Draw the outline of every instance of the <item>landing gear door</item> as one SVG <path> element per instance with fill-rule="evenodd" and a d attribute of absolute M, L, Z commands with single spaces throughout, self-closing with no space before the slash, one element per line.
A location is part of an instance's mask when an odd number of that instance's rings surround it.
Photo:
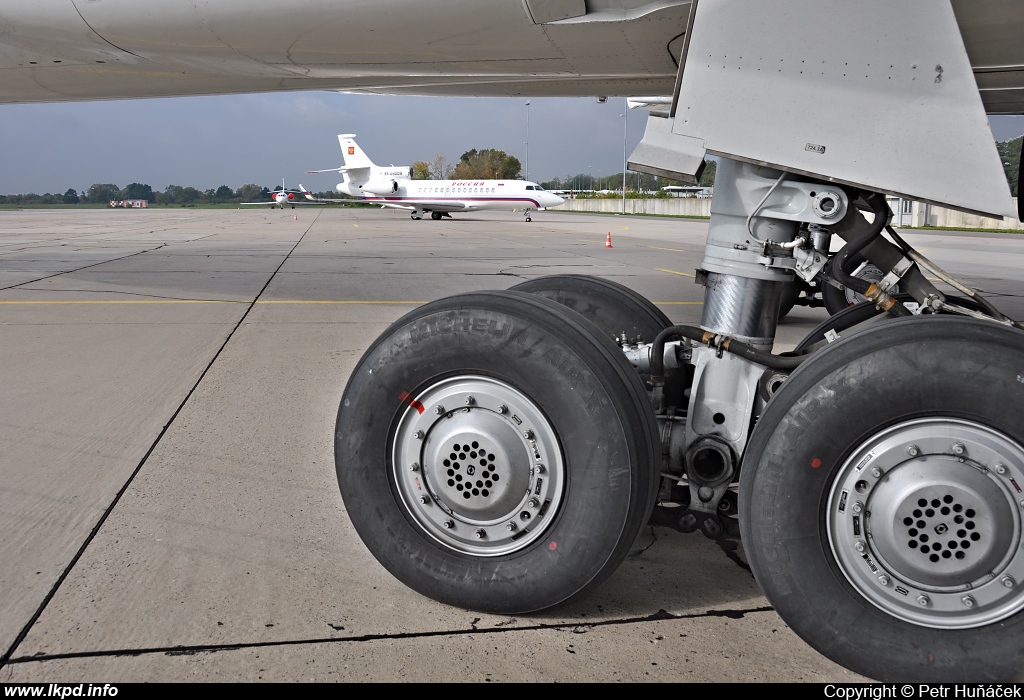
<path fill-rule="evenodd" d="M 700 0 L 692 14 L 673 114 L 672 134 L 702 141 L 709 153 L 991 216 L 1016 215 L 957 21 L 948 0 L 865 0 L 856 4 L 840 0 L 791 0 L 785 3 L 767 3 L 760 0 Z"/>

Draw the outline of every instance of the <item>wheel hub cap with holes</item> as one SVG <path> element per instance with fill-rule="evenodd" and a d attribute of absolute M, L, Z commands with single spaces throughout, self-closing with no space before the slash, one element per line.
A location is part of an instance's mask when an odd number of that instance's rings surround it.
<path fill-rule="evenodd" d="M 1021 512 L 1024 507 L 1024 448 L 1003 434 L 975 423 L 954 419 L 921 419 L 894 426 L 858 447 L 841 468 L 829 497 L 826 521 L 831 550 L 848 581 L 870 602 L 901 620 L 936 628 L 973 628 L 1003 620 L 1024 608 L 1024 559 Z"/>
<path fill-rule="evenodd" d="M 395 483 L 406 509 L 428 534 L 443 545 L 459 552 L 480 556 L 500 556 L 520 550 L 538 539 L 553 521 L 565 490 L 565 467 L 556 433 L 539 408 L 522 393 L 503 382 L 483 377 L 454 377 L 437 383 L 416 396 L 400 418 L 391 448 Z"/>

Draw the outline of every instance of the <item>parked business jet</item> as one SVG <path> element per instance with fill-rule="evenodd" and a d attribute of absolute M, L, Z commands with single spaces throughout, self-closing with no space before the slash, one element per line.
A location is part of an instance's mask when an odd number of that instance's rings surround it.
<path fill-rule="evenodd" d="M 531 221 L 531 211 L 561 205 L 565 200 L 535 183 L 521 180 L 411 180 L 412 169 L 407 166 L 376 166 L 366 155 L 354 140 L 355 134 L 342 134 L 338 136 L 345 165 L 339 168 L 314 171 L 309 173 L 340 172 L 344 180 L 335 187 L 338 191 L 356 198 L 352 200 L 315 200 L 321 202 L 364 201 L 377 203 L 385 207 L 410 210 L 412 219 L 419 220 L 427 213 L 436 221 L 454 211 L 464 212 L 482 210 L 523 211 L 526 221 Z"/>
<path fill-rule="evenodd" d="M 298 189 L 286 189 L 284 183 L 284 179 L 282 179 L 282 189 L 272 192 L 270 201 L 241 203 L 240 206 L 268 206 L 271 208 L 279 208 L 284 209 L 287 205 L 294 209 L 296 205 L 321 205 L 325 203 L 317 200 L 301 183 Z M 297 199 L 295 195 L 302 195 L 307 201 Z"/>

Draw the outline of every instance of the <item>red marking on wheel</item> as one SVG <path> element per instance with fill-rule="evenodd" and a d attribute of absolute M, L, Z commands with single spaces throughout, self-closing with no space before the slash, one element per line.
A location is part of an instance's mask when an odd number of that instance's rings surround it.
<path fill-rule="evenodd" d="M 557 549 L 557 543 L 553 541 L 549 543 L 549 550 L 554 551 Z"/>
<path fill-rule="evenodd" d="M 811 467 L 814 469 L 820 468 L 822 464 L 822 461 L 818 458 L 814 458 L 811 462 Z"/>
<path fill-rule="evenodd" d="M 420 414 L 424 413 L 425 408 L 420 402 L 412 398 L 408 392 L 403 391 L 399 396 L 400 401 L 406 402 L 410 406 L 416 409 Z"/>
<path fill-rule="evenodd" d="M 1010 478 L 1010 482 L 1014 487 L 1018 493 L 1019 493 L 1023 492 L 1021 488 L 1015 480 L 1016 479 Z"/>

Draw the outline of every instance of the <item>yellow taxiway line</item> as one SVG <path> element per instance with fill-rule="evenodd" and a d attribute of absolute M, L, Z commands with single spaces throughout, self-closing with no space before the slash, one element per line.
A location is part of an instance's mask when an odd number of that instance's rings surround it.
<path fill-rule="evenodd" d="M 181 304 L 251 304 L 252 300 L 22 300 L 0 300 L 0 305 L 158 305 Z M 313 304 L 356 305 L 421 305 L 429 302 L 421 300 L 414 301 L 410 300 L 256 300 L 256 304 L 264 305 L 269 304 L 285 304 L 298 305 Z"/>
<path fill-rule="evenodd" d="M 656 268 L 657 271 L 671 274 L 693 278 L 696 276 L 693 274 L 677 271 L 666 269 Z"/>
<path fill-rule="evenodd" d="M 51 305 L 163 305 L 186 304 L 251 304 L 251 300 L 20 300 L 0 300 L 0 306 Z M 430 302 L 423 300 L 257 300 L 254 304 L 261 305 L 422 305 Z M 702 305 L 703 301 L 654 301 L 658 305 Z"/>

